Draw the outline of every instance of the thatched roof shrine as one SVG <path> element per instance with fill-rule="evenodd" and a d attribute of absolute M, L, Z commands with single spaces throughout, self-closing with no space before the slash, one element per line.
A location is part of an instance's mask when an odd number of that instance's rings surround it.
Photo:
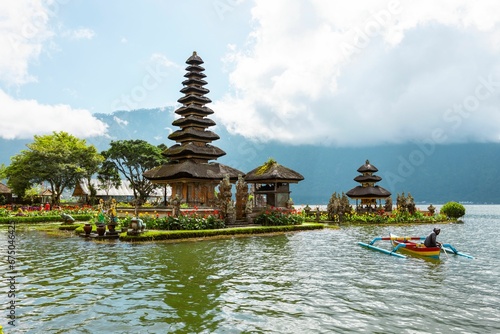
<path fill-rule="evenodd" d="M 391 193 L 385 189 L 375 184 L 383 179 L 379 176 L 372 174 L 379 170 L 368 161 L 370 160 L 366 160 L 365 164 L 361 166 L 356 170 L 363 174 L 359 175 L 354 178 L 355 181 L 361 184 L 361 185 L 349 190 L 346 194 L 348 197 L 356 200 L 357 207 L 359 212 L 358 200 L 361 200 L 361 206 L 366 205 L 364 206 L 370 207 L 377 204 L 376 200 L 388 199 L 391 195 Z"/>
<path fill-rule="evenodd" d="M 0 181 L 0 195 L 1 197 L 2 195 L 6 202 L 11 202 L 12 200 L 12 193 L 11 189 L 2 183 Z"/>
<path fill-rule="evenodd" d="M 246 174 L 245 179 L 246 182 L 255 183 L 262 182 L 277 181 L 284 182 L 297 183 L 302 180 L 304 180 L 303 176 L 297 172 L 286 167 L 281 165 L 274 160 L 270 159 L 270 160 L 262 165 L 252 170 Z"/>
<path fill-rule="evenodd" d="M 297 183 L 305 178 L 299 173 L 279 164 L 274 159 L 269 159 L 266 163 L 252 170 L 246 174 L 245 179 L 247 183 L 253 184 L 254 202 L 254 206 L 261 207 L 265 206 L 286 207 L 289 200 L 291 192 L 289 188 L 289 183 Z"/>

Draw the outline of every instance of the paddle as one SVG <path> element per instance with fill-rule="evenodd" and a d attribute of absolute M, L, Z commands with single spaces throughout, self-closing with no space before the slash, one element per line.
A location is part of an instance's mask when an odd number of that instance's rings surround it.
<path fill-rule="evenodd" d="M 445 253 L 447 258 L 449 258 L 448 254 L 447 253 L 446 249 L 443 244 L 439 244 L 441 245 L 441 248 L 444 252 Z"/>

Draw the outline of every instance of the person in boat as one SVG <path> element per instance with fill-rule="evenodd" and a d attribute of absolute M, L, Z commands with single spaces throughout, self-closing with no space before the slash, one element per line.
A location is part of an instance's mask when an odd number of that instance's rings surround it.
<path fill-rule="evenodd" d="M 427 236 L 424 242 L 424 245 L 427 247 L 441 247 L 441 243 L 437 242 L 436 239 L 437 235 L 439 235 L 440 231 L 440 229 L 438 228 L 434 228 L 432 232 Z"/>

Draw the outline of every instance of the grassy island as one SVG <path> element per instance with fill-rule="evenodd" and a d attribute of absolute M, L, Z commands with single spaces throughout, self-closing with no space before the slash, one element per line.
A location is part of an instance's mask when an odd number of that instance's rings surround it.
<path fill-rule="evenodd" d="M 259 226 L 245 227 L 229 228 L 209 230 L 181 230 L 173 231 L 149 230 L 137 235 L 129 235 L 125 232 L 121 233 L 119 239 L 123 241 L 147 241 L 170 240 L 193 239 L 201 239 L 219 237 L 247 236 L 256 235 L 266 235 L 279 233 L 324 229 L 325 225 L 323 224 L 311 223 L 305 223 L 300 225 L 272 226 Z"/>
<path fill-rule="evenodd" d="M 121 231 L 117 237 L 122 241 L 132 242 L 170 240 L 217 238 L 240 236 L 263 235 L 301 231 L 316 230 L 326 228 L 337 228 L 341 225 L 377 225 L 424 224 L 454 222 L 466 213 L 462 206 L 454 202 L 450 202 L 443 206 L 440 213 L 436 214 L 417 210 L 412 213 L 405 211 L 358 213 L 352 210 L 341 215 L 332 215 L 327 212 L 316 212 L 292 210 L 277 208 L 269 208 L 256 215 L 251 223 L 241 222 L 237 225 L 228 225 L 218 215 L 216 210 L 208 213 L 195 210 L 186 211 L 176 217 L 167 214 L 162 216 L 157 211 L 140 213 L 137 218 L 144 222 L 145 230 L 139 233 L 129 233 L 133 217 L 127 213 L 118 220 L 117 231 Z M 96 224 L 97 210 L 90 207 L 81 208 L 75 207 L 68 207 L 55 211 L 48 211 L 12 210 L 3 206 L 0 210 L 0 223 L 6 224 L 13 223 L 25 226 L 39 226 L 48 231 L 60 230 L 71 234 L 84 234 L 84 225 L 88 224 L 92 225 L 92 232 L 96 231 Z M 71 215 L 75 222 L 58 224 L 64 215 Z"/>

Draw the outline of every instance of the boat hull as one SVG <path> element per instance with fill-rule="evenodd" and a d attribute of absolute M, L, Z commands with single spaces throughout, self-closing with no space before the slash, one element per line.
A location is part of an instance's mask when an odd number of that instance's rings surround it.
<path fill-rule="evenodd" d="M 414 243 L 416 242 L 397 240 L 401 238 L 391 235 L 391 241 L 393 246 L 396 247 L 401 244 L 404 244 L 404 247 L 399 246 L 398 251 L 399 252 L 410 255 L 436 259 L 440 259 L 439 258 L 441 251 L 441 247 L 427 247 L 422 243 Z"/>

